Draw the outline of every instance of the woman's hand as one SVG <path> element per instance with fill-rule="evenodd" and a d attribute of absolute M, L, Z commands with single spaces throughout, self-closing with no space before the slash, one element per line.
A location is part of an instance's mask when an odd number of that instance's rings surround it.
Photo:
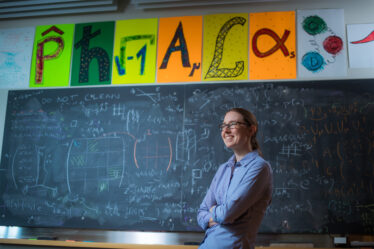
<path fill-rule="evenodd" d="M 208 227 L 211 227 L 218 224 L 219 223 L 216 223 L 211 217 L 209 220 Z"/>
<path fill-rule="evenodd" d="M 218 224 L 219 223 L 216 223 L 211 217 L 209 220 L 208 227 L 211 227 Z M 212 206 L 209 210 L 211 214 L 212 213 L 213 209 L 215 206 L 216 205 Z"/>
<path fill-rule="evenodd" d="M 216 207 L 216 205 L 213 205 L 209 210 L 210 213 L 212 213 L 214 207 Z"/>

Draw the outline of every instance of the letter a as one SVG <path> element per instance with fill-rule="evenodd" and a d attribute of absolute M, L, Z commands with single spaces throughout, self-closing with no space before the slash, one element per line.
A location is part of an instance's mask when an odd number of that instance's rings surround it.
<path fill-rule="evenodd" d="M 167 68 L 167 66 L 171 53 L 177 51 L 181 51 L 181 56 L 183 67 L 190 67 L 190 64 L 188 51 L 183 31 L 182 23 L 180 22 L 174 36 L 162 61 L 162 63 L 159 69 L 163 69 Z M 179 39 L 180 46 L 175 46 L 176 43 L 178 39 Z"/>

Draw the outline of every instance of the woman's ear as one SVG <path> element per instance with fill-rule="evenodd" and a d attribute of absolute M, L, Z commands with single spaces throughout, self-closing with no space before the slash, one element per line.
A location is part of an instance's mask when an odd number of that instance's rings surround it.
<path fill-rule="evenodd" d="M 250 135 L 251 137 L 255 135 L 257 131 L 257 127 L 255 125 L 251 125 L 250 128 Z"/>

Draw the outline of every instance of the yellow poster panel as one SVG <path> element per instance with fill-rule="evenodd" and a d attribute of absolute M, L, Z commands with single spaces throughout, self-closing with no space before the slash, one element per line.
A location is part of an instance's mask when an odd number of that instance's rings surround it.
<path fill-rule="evenodd" d="M 204 16 L 203 55 L 203 70 L 202 77 L 204 81 L 235 80 L 248 80 L 248 13 L 244 14 L 224 14 Z"/>
<path fill-rule="evenodd" d="M 72 52 L 74 28 L 74 24 L 61 24 L 57 25 L 45 25 L 36 27 L 35 37 L 30 74 L 30 87 L 48 87 L 67 86 L 69 85 L 70 71 L 70 65 Z"/>
<path fill-rule="evenodd" d="M 158 45 L 157 70 L 157 82 L 180 82 L 201 81 L 201 64 L 202 42 L 202 16 L 189 16 L 187 17 L 160 18 L 159 22 Z"/>
<path fill-rule="evenodd" d="M 249 65 L 250 79 L 253 80 L 276 79 L 296 79 L 296 43 L 295 20 L 295 11 L 290 11 L 288 12 L 275 12 L 253 13 L 250 14 L 250 54 Z"/>
<path fill-rule="evenodd" d="M 120 20 L 116 22 L 115 37 L 112 76 L 112 84 L 122 84 L 145 83 L 153 83 L 155 80 L 156 54 L 157 42 L 157 31 L 158 21 L 155 17 L 151 19 Z"/>

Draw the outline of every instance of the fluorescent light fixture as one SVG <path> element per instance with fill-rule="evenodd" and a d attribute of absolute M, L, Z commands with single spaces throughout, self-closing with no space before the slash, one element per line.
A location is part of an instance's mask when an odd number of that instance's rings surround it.
<path fill-rule="evenodd" d="M 118 0 L 87 0 L 83 1 L 75 0 L 28 0 L 29 1 L 21 0 L 16 0 L 14 1 L 0 1 L 0 19 L 11 18 L 30 17 L 34 17 L 52 15 L 78 14 L 83 13 L 93 13 L 114 11 L 118 11 Z"/>
<path fill-rule="evenodd" d="M 137 9 L 151 9 L 164 8 L 187 7 L 206 6 L 221 5 L 244 4 L 252 3 L 265 2 L 272 2 L 287 1 L 285 0 L 131 0 L 131 3 L 134 4 Z"/>

